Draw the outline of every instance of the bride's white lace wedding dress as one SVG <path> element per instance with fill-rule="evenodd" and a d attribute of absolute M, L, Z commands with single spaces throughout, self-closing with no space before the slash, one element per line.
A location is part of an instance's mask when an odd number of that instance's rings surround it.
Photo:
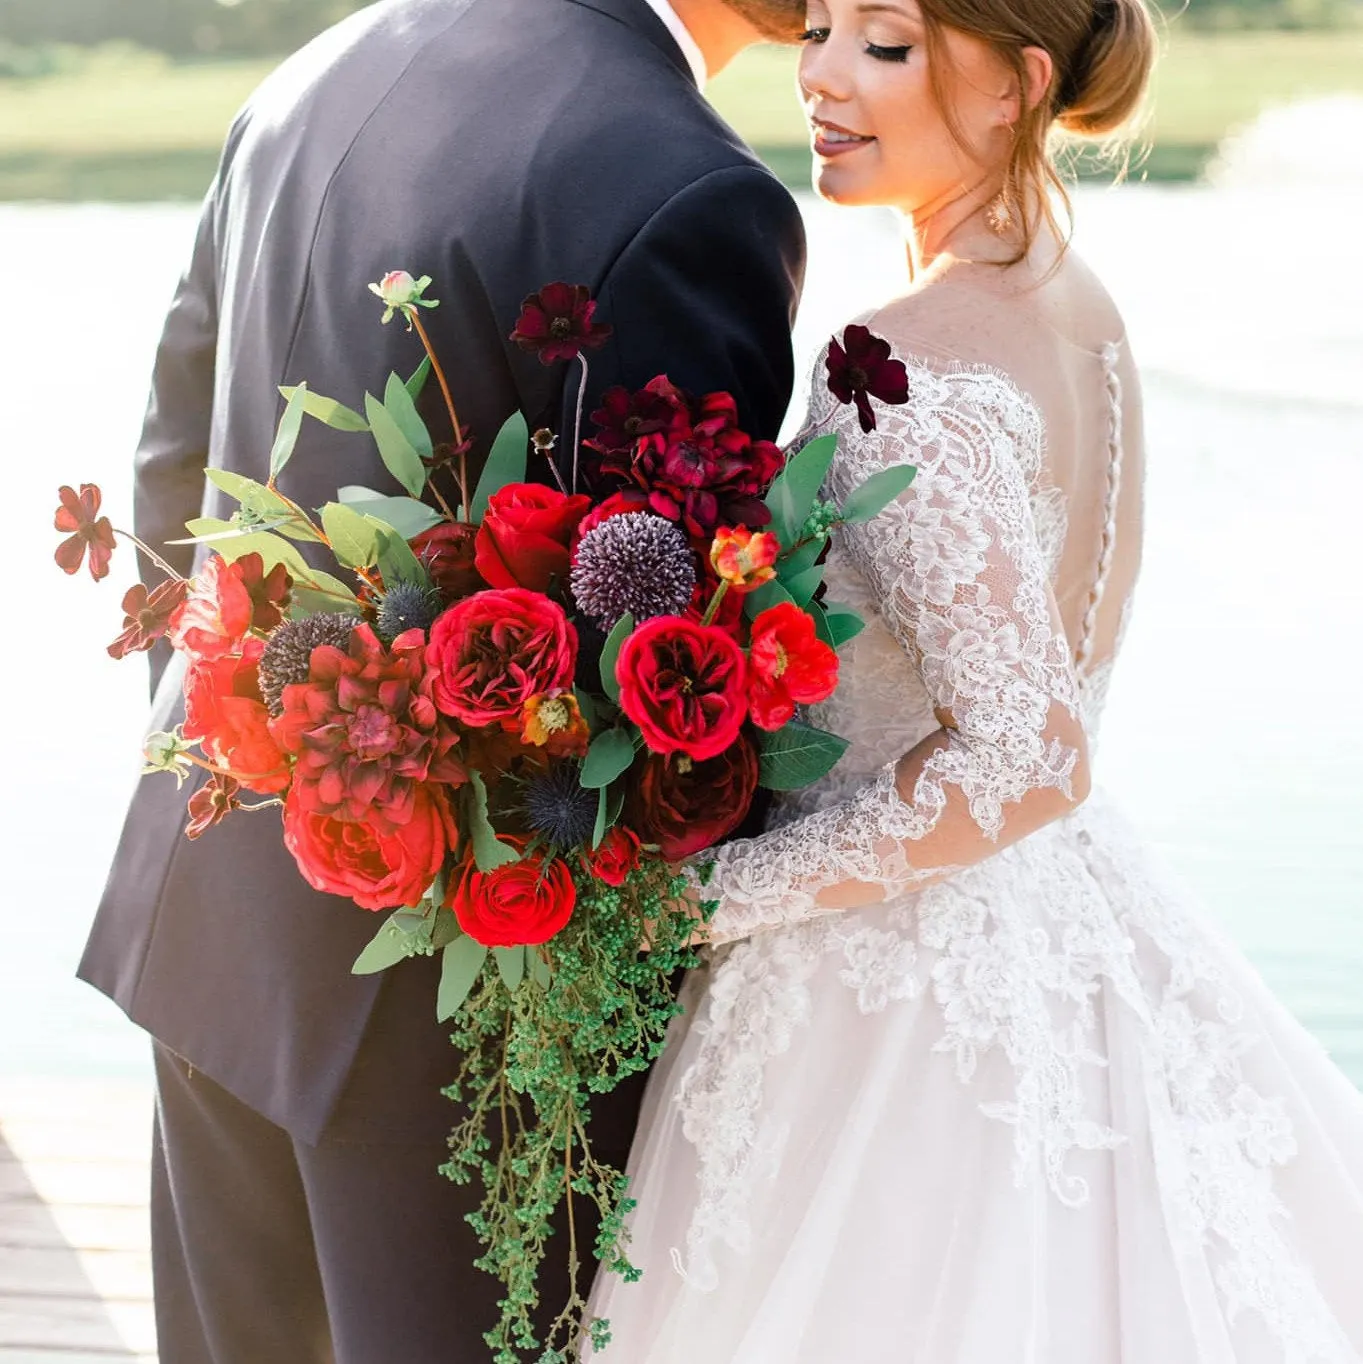
<path fill-rule="evenodd" d="M 633 1156 L 632 1256 L 645 1275 L 637 1286 L 603 1274 L 592 1307 L 612 1322 L 613 1344 L 597 1358 L 624 1364 L 1318 1364 L 1363 1360 L 1363 1099 L 1158 866 L 1102 794 L 1011 844 L 1008 821 L 1031 799 L 1070 799 L 1077 722 L 1093 741 L 1139 552 L 1139 432 L 1130 361 L 1116 344 L 1091 357 L 1094 420 L 1049 441 L 1039 404 L 999 371 L 912 358 L 907 405 L 877 408 L 878 430 L 863 435 L 852 408 L 816 395 L 803 439 L 834 429 L 841 437 L 829 489 L 840 496 L 878 467 L 907 459 L 920 469 L 912 489 L 871 523 L 842 531 L 828 562 L 829 598 L 856 606 L 870 626 L 844 653 L 841 688 L 811 719 L 853 741 L 833 775 L 783 804 L 768 835 L 723 849 L 709 893 L 720 898 L 713 961 L 689 979 L 669 1047 L 654 1074 Z M 947 722 L 906 801 L 892 762 Z M 823 891 L 860 886 L 862 908 L 826 913 Z M 1085 496 L 1082 474 L 1106 444 L 1106 466 Z"/>

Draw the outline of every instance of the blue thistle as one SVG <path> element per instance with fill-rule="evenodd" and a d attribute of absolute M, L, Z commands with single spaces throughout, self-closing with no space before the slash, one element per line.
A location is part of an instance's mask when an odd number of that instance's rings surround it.
<path fill-rule="evenodd" d="M 575 847 L 588 841 L 594 831 L 599 799 L 598 792 L 582 788 L 579 779 L 579 768 L 574 763 L 563 763 L 527 783 L 525 795 L 525 809 L 531 826 L 559 848 Z"/>
<path fill-rule="evenodd" d="M 376 632 L 387 645 L 406 630 L 416 628 L 426 632 L 444 607 L 441 598 L 435 589 L 400 581 L 385 593 L 378 608 L 375 624 Z"/>

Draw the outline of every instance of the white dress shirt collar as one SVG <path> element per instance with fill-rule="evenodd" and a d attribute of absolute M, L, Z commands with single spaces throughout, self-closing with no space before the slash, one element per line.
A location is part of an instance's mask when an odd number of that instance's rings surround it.
<path fill-rule="evenodd" d="M 668 0 L 645 0 L 667 28 L 677 43 L 693 73 L 698 87 L 703 91 L 709 75 L 703 52 Z"/>

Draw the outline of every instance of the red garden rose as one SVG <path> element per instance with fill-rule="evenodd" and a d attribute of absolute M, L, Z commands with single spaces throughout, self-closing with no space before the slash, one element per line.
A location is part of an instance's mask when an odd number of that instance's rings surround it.
<path fill-rule="evenodd" d="M 423 785 L 416 790 L 409 822 L 385 833 L 372 821 L 343 821 L 309 810 L 294 790 L 284 800 L 284 841 L 306 881 L 319 891 L 349 897 L 364 909 L 376 910 L 417 905 L 439 872 L 456 832 L 443 795 L 439 789 Z"/>
<path fill-rule="evenodd" d="M 599 348 L 611 334 L 610 326 L 592 321 L 596 306 L 586 286 L 555 282 L 547 285 L 524 300 L 521 313 L 510 339 L 548 365 L 558 361 L 569 361 L 577 357 L 582 350 Z"/>
<path fill-rule="evenodd" d="M 77 574 L 88 552 L 91 576 L 96 582 L 108 575 L 110 558 L 115 547 L 114 532 L 109 518 L 99 515 L 102 496 L 97 484 L 82 484 L 78 495 L 71 487 L 64 485 L 59 489 L 59 506 L 54 517 L 54 529 L 70 536 L 57 549 L 54 556 L 59 567 L 69 575 Z"/>
<path fill-rule="evenodd" d="M 813 618 L 792 603 L 785 602 L 761 612 L 753 622 L 749 655 L 748 695 L 753 723 L 765 730 L 778 730 L 793 717 L 796 705 L 813 704 L 826 700 L 837 687 L 840 661 L 835 650 L 817 637 Z"/>
<path fill-rule="evenodd" d="M 733 743 L 747 714 L 744 657 L 735 640 L 726 631 L 673 616 L 658 616 L 643 623 L 623 643 L 615 672 L 620 686 L 620 704 L 626 715 L 639 727 L 649 748 L 658 753 L 683 752 L 696 761 L 713 757 Z"/>
<path fill-rule="evenodd" d="M 475 539 L 477 528 L 466 523 L 442 522 L 419 535 L 410 542 L 413 552 L 426 569 L 446 605 L 462 599 L 486 586 L 475 568 Z"/>
<path fill-rule="evenodd" d="M 270 731 L 268 712 L 260 692 L 258 666 L 265 642 L 252 636 L 244 641 L 241 653 L 190 662 L 184 684 L 186 716 L 182 731 L 186 739 L 198 740 L 206 756 L 217 765 L 229 769 L 240 784 L 259 794 L 276 794 L 289 785 L 290 773 L 286 757 Z"/>
<path fill-rule="evenodd" d="M 218 659 L 237 652 L 244 637 L 251 628 L 255 606 L 245 580 L 245 570 L 240 563 L 232 563 L 213 553 L 189 585 L 187 599 L 171 619 L 169 634 L 171 644 L 194 659 L 205 660 Z"/>
<path fill-rule="evenodd" d="M 459 876 L 451 882 L 445 906 L 453 910 L 462 929 L 475 941 L 487 947 L 535 946 L 548 941 L 568 925 L 576 903 L 576 890 L 567 862 L 537 853 L 488 873 L 480 872 L 471 856 L 466 860 Z"/>
<path fill-rule="evenodd" d="M 747 814 L 758 786 L 759 767 L 757 753 L 746 737 L 740 736 L 739 741 L 707 762 L 693 762 L 684 756 L 648 754 L 627 807 L 629 822 L 645 842 L 659 844 L 663 858 L 674 862 L 714 845 L 740 825 Z"/>
<path fill-rule="evenodd" d="M 311 651 L 309 681 L 283 687 L 283 712 L 271 722 L 271 732 L 283 749 L 295 756 L 294 789 L 303 808 L 341 820 L 369 822 L 386 832 L 409 821 L 417 790 L 428 781 L 460 785 L 467 777 L 455 751 L 458 734 L 440 716 L 432 696 L 436 677 L 428 668 L 422 630 L 405 630 L 386 648 L 368 624 L 359 624 L 352 630 L 348 650 L 324 643 Z"/>
<path fill-rule="evenodd" d="M 872 396 L 888 404 L 899 405 L 908 401 L 907 369 L 903 362 L 893 358 L 890 344 L 862 325 L 852 324 L 844 330 L 842 345 L 835 339 L 830 342 L 825 361 L 830 391 L 841 403 L 855 403 L 861 429 L 868 433 L 876 428 L 876 422 L 870 401 Z"/>
<path fill-rule="evenodd" d="M 546 591 L 554 579 L 566 580 L 570 565 L 569 547 L 579 523 L 591 508 L 591 499 L 582 494 L 570 496 L 549 487 L 532 484 L 509 484 L 492 495 L 476 537 L 475 560 L 478 572 L 491 588 L 525 588 L 540 592 Z"/>
<path fill-rule="evenodd" d="M 578 637 L 560 605 L 537 592 L 515 588 L 479 592 L 443 612 L 431 628 L 427 659 L 435 673 L 433 697 L 440 711 L 474 727 L 517 721 L 529 697 L 571 687 L 576 665 Z"/>
<path fill-rule="evenodd" d="M 583 853 L 590 874 L 608 885 L 617 888 L 623 885 L 629 874 L 639 865 L 641 841 L 633 831 L 621 825 L 616 825 L 608 830 L 597 848 Z"/>
<path fill-rule="evenodd" d="M 131 653 L 149 650 L 168 631 L 171 618 L 186 598 L 187 583 L 180 579 L 167 579 L 149 593 L 144 583 L 137 583 L 126 593 L 122 604 L 125 615 L 123 632 L 106 648 L 111 658 L 120 659 Z"/>

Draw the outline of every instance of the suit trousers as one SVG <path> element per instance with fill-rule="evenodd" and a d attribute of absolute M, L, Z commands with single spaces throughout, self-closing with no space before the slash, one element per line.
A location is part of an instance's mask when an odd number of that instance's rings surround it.
<path fill-rule="evenodd" d="M 476 1190 L 455 1186 L 437 1170 L 446 1153 L 439 1142 L 324 1140 L 312 1145 L 296 1140 L 157 1042 L 155 1060 L 158 1093 L 152 1184 L 153 1267 L 161 1364 L 485 1364 L 491 1354 L 481 1335 L 495 1324 L 499 1284 L 472 1265 L 481 1248 L 463 1217 L 477 1197 Z M 562 1259 L 551 1243 L 550 1262 Z"/>

